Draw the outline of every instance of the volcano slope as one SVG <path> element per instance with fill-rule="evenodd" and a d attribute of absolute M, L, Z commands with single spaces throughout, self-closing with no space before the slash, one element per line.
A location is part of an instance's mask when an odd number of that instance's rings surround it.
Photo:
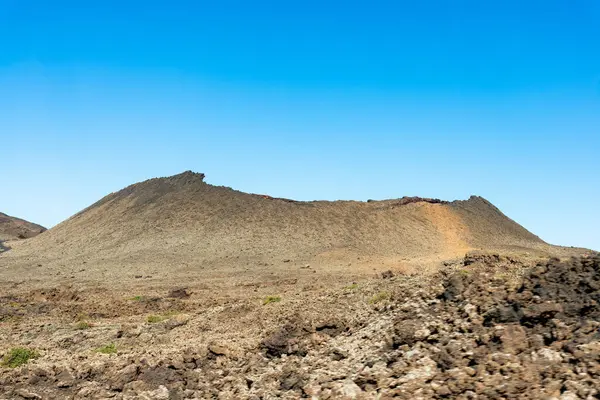
<path fill-rule="evenodd" d="M 1 213 L 0 214 L 0 254 L 10 249 L 9 245 L 7 242 L 29 238 L 36 236 L 46 231 L 46 228 L 36 224 Z"/>
<path fill-rule="evenodd" d="M 483 198 L 451 202 L 417 198 L 364 202 L 298 202 L 245 193 L 204 183 L 204 175 L 187 172 L 173 177 L 148 180 L 110 195 L 42 235 L 10 244 L 12 249 L 0 255 L 0 350 L 5 367 L 0 367 L 0 393 L 9 398 L 176 398 L 266 399 L 271 398 L 445 398 L 508 398 L 531 392 L 543 395 L 591 395 L 596 373 L 593 327 L 597 317 L 597 259 L 590 251 L 550 246 L 511 220 Z M 572 275 L 552 275 L 553 286 L 538 290 L 531 274 L 552 274 L 555 269 Z M 528 344 L 513 351 L 501 346 L 513 335 Z M 558 284 L 563 278 L 573 293 L 584 293 L 577 299 L 565 297 Z M 563 372 L 576 359 L 581 361 L 575 376 Z M 543 360 L 554 357 L 556 369 L 544 369 Z M 6 368 L 26 359 L 25 355 L 35 356 L 21 367 Z M 518 382 L 517 388 L 502 388 L 507 380 Z M 541 366 L 526 376 L 534 362 Z M 529 289 L 531 298 L 520 296 Z"/>
<path fill-rule="evenodd" d="M 31 238 L 46 231 L 46 228 L 36 224 L 14 217 L 1 213 L 0 214 L 0 241 Z"/>
<path fill-rule="evenodd" d="M 209 276 L 236 277 L 245 272 L 256 275 L 284 272 L 309 264 L 321 271 L 336 273 L 364 273 L 379 269 L 423 269 L 450 259 L 459 258 L 472 249 L 519 251 L 533 256 L 554 254 L 560 249 L 548 245 L 508 218 L 483 198 L 473 197 L 466 201 L 445 202 L 431 199 L 409 198 L 371 202 L 335 201 L 298 202 L 239 192 L 229 188 L 213 186 L 204 182 L 204 175 L 188 172 L 168 178 L 153 179 L 129 187 L 108 196 L 38 238 L 18 244 L 0 260 L 0 265 L 11 265 L 4 273 L 14 272 L 16 278 L 46 284 L 55 277 L 62 281 L 69 276 L 119 285 L 136 275 L 150 275 L 165 280 L 174 276 L 205 279 Z M 42 274 L 32 266 L 43 265 Z M 85 263 L 85 274 L 79 273 Z"/>

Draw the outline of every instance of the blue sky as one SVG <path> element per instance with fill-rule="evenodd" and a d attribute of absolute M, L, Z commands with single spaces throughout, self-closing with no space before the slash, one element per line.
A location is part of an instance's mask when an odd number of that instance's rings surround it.
<path fill-rule="evenodd" d="M 379 199 L 414 195 L 460 200 L 474 194 L 486 197 L 509 216 L 551 243 L 600 249 L 598 200 L 600 193 L 600 3 L 596 1 L 457 1 L 389 2 L 175 1 L 52 1 L 0 0 L 0 211 L 52 226 L 116 189 L 151 177 L 172 175 L 189 169 L 207 174 L 207 182 L 247 191 L 301 199 Z"/>

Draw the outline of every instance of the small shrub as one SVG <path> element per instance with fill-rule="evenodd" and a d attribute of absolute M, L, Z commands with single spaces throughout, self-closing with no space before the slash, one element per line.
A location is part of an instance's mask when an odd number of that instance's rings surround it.
<path fill-rule="evenodd" d="M 78 330 L 85 330 L 91 328 L 92 325 L 89 323 L 85 321 L 81 321 L 77 323 L 75 327 Z"/>
<path fill-rule="evenodd" d="M 281 297 L 279 296 L 268 296 L 264 299 L 263 304 L 263 305 L 267 305 L 267 304 L 279 302 L 281 301 Z"/>
<path fill-rule="evenodd" d="M 139 296 L 135 296 L 128 299 L 128 300 L 132 301 L 136 301 L 140 302 L 146 299 L 145 298 L 144 296 L 137 295 Z"/>
<path fill-rule="evenodd" d="M 150 323 L 158 323 L 164 321 L 166 318 L 162 316 L 158 315 L 149 315 L 147 318 L 147 322 Z"/>
<path fill-rule="evenodd" d="M 112 343 L 107 345 L 106 345 L 97 349 L 96 351 L 103 354 L 115 354 L 117 353 L 117 349 L 114 343 Z"/>
<path fill-rule="evenodd" d="M 34 359 L 39 357 L 39 353 L 33 350 L 25 348 L 13 348 L 3 357 L 1 365 L 11 368 L 16 368 L 27 363 L 29 360 Z"/>
<path fill-rule="evenodd" d="M 358 284 L 357 283 L 353 283 L 353 284 L 347 286 L 343 289 L 350 290 L 354 290 L 358 288 Z"/>
<path fill-rule="evenodd" d="M 376 304 L 385 300 L 387 300 L 390 298 L 390 294 L 387 292 L 379 292 L 372 297 L 369 302 L 371 304 Z"/>

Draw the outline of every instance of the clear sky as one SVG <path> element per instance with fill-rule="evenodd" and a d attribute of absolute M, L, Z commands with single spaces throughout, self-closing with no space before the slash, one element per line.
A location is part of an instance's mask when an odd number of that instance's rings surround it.
<path fill-rule="evenodd" d="M 600 4 L 597 0 L 561 1 L 257 1 L 82 1 L 0 0 L 0 211 L 51 227 L 107 194 L 132 183 L 152 177 L 172 175 L 189 169 L 206 173 L 208 182 L 247 191 L 301 199 L 379 199 L 415 195 L 461 200 L 477 193 L 491 201 L 509 216 L 550 243 L 600 248 Z"/>

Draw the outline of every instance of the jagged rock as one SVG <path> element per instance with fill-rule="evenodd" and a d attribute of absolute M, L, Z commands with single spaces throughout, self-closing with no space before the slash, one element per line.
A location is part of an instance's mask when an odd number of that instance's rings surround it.
<path fill-rule="evenodd" d="M 382 272 L 381 275 L 382 279 L 389 279 L 394 277 L 394 275 L 393 271 L 389 270 Z"/>
<path fill-rule="evenodd" d="M 66 370 L 61 371 L 56 377 L 57 382 L 56 386 L 59 388 L 68 388 L 74 385 L 75 381 L 75 379 L 70 371 Z"/>
<path fill-rule="evenodd" d="M 234 355 L 234 351 L 226 344 L 217 342 L 215 342 L 208 345 L 208 349 L 210 353 L 216 356 L 223 356 L 230 357 Z"/>
<path fill-rule="evenodd" d="M 409 370 L 404 376 L 399 379 L 399 382 L 404 383 L 414 381 L 418 381 L 423 382 L 432 378 L 436 375 L 437 371 L 437 363 L 429 357 L 424 357 L 417 362 L 417 367 Z"/>
<path fill-rule="evenodd" d="M 563 359 L 561 355 L 556 351 L 549 348 L 543 348 L 532 354 L 532 359 L 534 362 L 537 361 L 551 363 L 560 363 Z"/>
<path fill-rule="evenodd" d="M 425 340 L 431 335 L 431 331 L 429 329 L 425 328 L 417 330 L 416 330 L 413 335 L 415 339 L 420 341 Z"/>
<path fill-rule="evenodd" d="M 358 399 L 363 392 L 361 388 L 355 383 L 352 380 L 348 379 L 344 381 L 336 383 L 332 388 L 332 393 L 335 399 L 344 400 L 354 400 Z"/>
<path fill-rule="evenodd" d="M 136 380 L 136 378 L 139 372 L 139 366 L 135 364 L 130 364 L 117 372 L 111 379 L 111 388 L 114 390 L 122 391 L 125 385 Z"/>
<path fill-rule="evenodd" d="M 42 399 L 42 396 L 34 392 L 21 388 L 23 389 L 19 389 L 15 390 L 15 394 L 25 399 Z"/>
<path fill-rule="evenodd" d="M 175 288 L 170 291 L 167 296 L 169 298 L 187 299 L 191 296 L 187 288 L 183 287 L 184 288 Z"/>
<path fill-rule="evenodd" d="M 502 344 L 503 351 L 512 353 L 516 354 L 528 348 L 527 334 L 524 328 L 520 325 L 511 325 L 500 326 L 498 330 L 495 333 L 499 339 Z"/>
<path fill-rule="evenodd" d="M 580 397 L 575 394 L 575 393 L 568 391 L 565 392 L 560 395 L 560 400 L 580 400 Z"/>
<path fill-rule="evenodd" d="M 270 356 L 276 357 L 289 354 L 299 354 L 303 355 L 307 352 L 301 344 L 301 339 L 309 334 L 313 329 L 308 329 L 297 322 L 288 322 L 276 332 L 264 339 L 261 343 L 262 348 L 266 350 L 266 353 Z"/>
<path fill-rule="evenodd" d="M 191 318 L 188 314 L 177 314 L 175 315 L 164 322 L 164 327 L 167 329 L 171 330 L 184 325 L 188 324 Z"/>
<path fill-rule="evenodd" d="M 139 398 L 146 400 L 169 400 L 170 393 L 169 391 L 165 386 L 161 385 L 159 388 L 153 391 L 146 391 L 139 394 Z"/>

